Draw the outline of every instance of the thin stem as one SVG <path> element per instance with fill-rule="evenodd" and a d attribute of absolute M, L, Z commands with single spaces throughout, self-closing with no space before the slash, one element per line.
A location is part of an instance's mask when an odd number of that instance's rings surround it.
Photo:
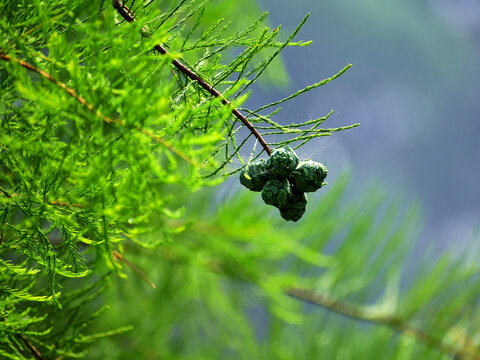
<path fill-rule="evenodd" d="M 43 70 L 36 67 L 22 60 L 14 58 L 13 59 L 8 55 L 0 52 L 0 58 L 7 61 L 13 61 L 23 67 L 44 77 L 67 92 L 72 97 L 89 110 L 93 114 L 102 119 L 106 124 L 115 124 L 127 127 L 132 127 L 145 135 L 154 141 L 159 143 L 192 165 L 197 166 L 199 165 L 184 154 L 176 149 L 168 142 L 159 136 L 150 131 L 139 126 L 127 124 L 124 120 L 111 118 L 102 114 L 100 110 L 96 110 L 93 105 L 89 103 L 73 89 L 69 87 L 64 83 L 56 79 L 51 75 Z"/>
<path fill-rule="evenodd" d="M 148 279 L 144 274 L 141 269 L 140 269 L 135 265 L 126 259 L 123 255 L 116 251 L 113 251 L 112 256 L 119 261 L 123 262 L 125 264 L 133 271 L 143 279 L 152 289 L 156 288 L 155 284 Z"/>
<path fill-rule="evenodd" d="M 56 206 L 68 207 L 72 207 L 83 208 L 84 206 L 83 204 L 77 203 L 70 203 L 58 200 L 55 200 L 48 202 L 48 204 Z M 8 194 L 7 192 L 0 188 L 0 192 L 5 196 L 9 198 L 17 198 L 20 196 L 16 193 L 14 193 Z M 6 212 L 4 218 L 2 226 L 5 224 L 6 214 Z M 3 237 L 3 227 L 2 227 L 1 236 L 2 239 Z"/>
<path fill-rule="evenodd" d="M 314 84 L 308 86 L 282 99 L 269 104 L 263 106 L 253 111 L 257 113 L 265 109 L 278 105 L 287 101 L 299 95 L 321 86 L 325 85 L 341 76 L 344 73 L 353 65 L 349 64 L 346 66 L 336 74 L 332 76 Z"/>
<path fill-rule="evenodd" d="M 192 80 L 197 82 L 203 89 L 213 96 L 219 98 L 222 103 L 226 106 L 231 107 L 233 115 L 239 119 L 259 141 L 262 146 L 269 155 L 271 154 L 271 150 L 267 143 L 256 129 L 239 110 L 232 105 L 228 99 L 227 99 L 218 91 L 200 76 L 181 62 L 173 58 L 172 63 L 179 71 Z M 135 17 L 132 11 L 120 0 L 113 0 L 113 6 L 124 19 L 128 22 L 135 22 Z M 163 55 L 167 55 L 168 52 L 164 46 L 160 44 L 156 44 L 153 48 Z M 147 29 L 141 29 L 146 33 L 147 33 Z"/>
<path fill-rule="evenodd" d="M 25 345 L 29 350 L 33 356 L 36 360 L 45 360 L 45 358 L 39 351 L 26 337 L 21 334 L 17 334 L 16 336 L 22 340 Z"/>
<path fill-rule="evenodd" d="M 57 200 L 55 200 L 48 203 L 51 205 L 61 206 L 68 207 L 74 207 L 83 208 L 84 206 L 84 205 L 77 203 L 69 203 Z"/>
<path fill-rule="evenodd" d="M 367 322 L 378 325 L 386 326 L 401 334 L 411 337 L 428 347 L 432 347 L 443 353 L 451 355 L 456 359 L 465 359 L 480 360 L 480 353 L 472 348 L 462 350 L 455 347 L 427 332 L 418 328 L 407 321 L 395 315 L 377 313 L 361 307 L 324 294 L 314 293 L 313 291 L 295 288 L 290 288 L 285 290 L 287 294 L 293 297 L 322 307 L 326 309 L 348 317 L 353 319 Z"/>

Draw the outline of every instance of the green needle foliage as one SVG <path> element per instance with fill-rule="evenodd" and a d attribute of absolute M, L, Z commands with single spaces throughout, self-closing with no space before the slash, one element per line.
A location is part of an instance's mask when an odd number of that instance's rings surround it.
<path fill-rule="evenodd" d="M 282 103 L 332 81 L 349 69 L 349 64 L 333 76 L 298 91 L 287 97 L 253 110 L 241 107 L 255 83 L 281 66 L 278 56 L 285 47 L 310 45 L 294 39 L 307 17 L 289 34 L 265 26 L 266 16 L 244 10 L 247 2 L 230 3 L 229 9 L 243 18 L 218 19 L 219 8 L 207 0 L 103 2 L 6 0 L 0 3 L 0 331 L 0 357 L 8 359 L 121 358 L 310 358 L 326 353 L 325 358 L 370 358 L 377 353 L 437 359 L 441 354 L 477 358 L 475 338 L 466 335 L 476 317 L 477 288 L 476 267 L 463 265 L 446 257 L 416 281 L 400 284 L 402 265 L 413 240 L 415 213 L 398 211 L 398 204 L 384 205 L 384 199 L 372 191 L 352 205 L 344 200 L 346 179 L 334 184 L 320 202 L 318 197 L 301 223 L 287 224 L 245 191 L 236 193 L 213 208 L 220 188 L 207 190 L 248 165 L 239 154 L 250 153 L 248 163 L 278 147 L 297 148 L 314 139 L 356 126 L 321 128 L 331 114 L 293 124 L 279 124 L 275 119 Z M 360 329 L 350 326 L 345 336 L 345 318 L 330 319 L 329 314 L 304 305 L 304 300 L 353 318 L 379 325 Z M 240 168 L 231 168 L 234 157 L 241 162 Z M 364 351 L 367 336 L 373 348 Z M 469 285 L 459 297 L 458 287 Z M 389 339 L 394 329 L 400 336 Z"/>

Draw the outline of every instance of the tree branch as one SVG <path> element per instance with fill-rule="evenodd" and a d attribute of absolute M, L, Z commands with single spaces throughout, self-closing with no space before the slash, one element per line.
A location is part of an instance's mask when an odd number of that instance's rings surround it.
<path fill-rule="evenodd" d="M 136 130 L 142 133 L 154 141 L 161 144 L 169 150 L 177 155 L 187 162 L 194 166 L 200 166 L 187 156 L 173 147 L 171 144 L 159 136 L 148 130 L 138 126 L 127 124 L 124 120 L 111 118 L 102 114 L 100 110 L 95 110 L 94 106 L 86 101 L 84 97 L 80 96 L 75 90 L 69 87 L 64 83 L 56 79 L 51 75 L 43 70 L 36 67 L 22 60 L 16 58 L 12 58 L 4 53 L 0 53 L 0 58 L 7 61 L 12 61 L 27 69 L 40 75 L 64 90 L 72 97 L 89 110 L 93 114 L 102 119 L 106 124 L 115 124 L 127 127 L 132 127 Z"/>
<path fill-rule="evenodd" d="M 182 63 L 176 59 L 172 59 L 172 64 L 187 77 L 196 82 L 205 90 L 214 97 L 219 98 L 222 103 L 226 106 L 231 107 L 233 115 L 239 119 L 258 140 L 269 156 L 271 154 L 271 150 L 267 143 L 256 129 L 239 110 L 232 105 L 228 99 L 227 99 L 218 91 L 199 75 Z M 120 0 L 113 0 L 113 6 L 124 19 L 128 22 L 135 22 L 135 16 L 131 10 Z M 169 54 L 165 47 L 160 44 L 156 44 L 153 48 L 163 55 Z M 142 30 L 148 33 L 146 29 L 142 27 Z"/>
<path fill-rule="evenodd" d="M 348 317 L 357 320 L 363 321 L 377 325 L 386 326 L 399 333 L 413 338 L 428 347 L 434 348 L 442 353 L 450 355 L 457 359 L 463 359 L 480 360 L 480 353 L 474 348 L 459 349 L 427 332 L 418 328 L 407 321 L 395 315 L 382 314 L 374 312 L 370 310 L 357 305 L 352 304 L 330 296 L 313 292 L 313 291 L 295 288 L 290 288 L 285 290 L 288 295 L 312 304 L 320 306 L 326 309 Z"/>
<path fill-rule="evenodd" d="M 33 356 L 36 360 L 46 360 L 36 347 L 24 336 L 21 334 L 17 334 L 16 336 L 22 340 L 25 345 L 29 350 Z"/>

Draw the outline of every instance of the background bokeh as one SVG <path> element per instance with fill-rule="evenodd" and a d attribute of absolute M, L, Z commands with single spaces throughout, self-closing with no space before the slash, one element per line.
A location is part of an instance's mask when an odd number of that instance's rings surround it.
<path fill-rule="evenodd" d="M 362 189 L 367 182 L 373 180 L 391 191 L 420 201 L 425 211 L 426 220 L 424 237 L 436 242 L 442 247 L 457 242 L 459 246 L 468 246 L 469 234 L 480 218 L 480 189 L 478 185 L 480 148 L 479 94 L 480 84 L 480 2 L 473 0 L 461 0 L 453 2 L 445 0 L 387 2 L 378 0 L 346 0 L 298 1 L 260 0 L 260 9 L 269 11 L 269 20 L 273 28 L 281 23 L 283 31 L 291 31 L 308 11 L 312 15 L 296 39 L 315 41 L 311 46 L 304 48 L 287 48 L 283 55 L 289 77 L 279 73 L 277 81 L 285 86 L 274 91 L 270 89 L 256 89 L 249 101 L 249 106 L 262 105 L 312 83 L 332 75 L 349 63 L 355 65 L 345 75 L 326 86 L 292 100 L 276 118 L 281 122 L 301 121 L 321 116 L 333 108 L 336 112 L 324 125 L 332 127 L 359 122 L 362 126 L 319 141 L 315 140 L 299 151 L 301 156 L 324 162 L 329 168 L 329 182 L 333 181 L 346 167 L 352 170 L 351 191 Z"/>

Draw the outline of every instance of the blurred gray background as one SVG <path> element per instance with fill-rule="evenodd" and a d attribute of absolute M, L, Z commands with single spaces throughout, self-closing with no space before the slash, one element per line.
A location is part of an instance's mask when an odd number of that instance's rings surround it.
<path fill-rule="evenodd" d="M 351 169 L 350 189 L 359 190 L 372 180 L 393 193 L 401 193 L 406 202 L 418 200 L 425 211 L 425 236 L 441 245 L 469 246 L 469 234 L 480 218 L 479 158 L 480 110 L 480 0 L 429 0 L 425 1 L 341 0 L 260 0 L 261 10 L 268 10 L 270 24 L 274 27 L 281 24 L 284 31 L 292 31 L 307 12 L 311 13 L 309 20 L 295 40 L 314 40 L 312 46 L 301 48 L 287 48 L 283 55 L 290 81 L 279 74 L 279 80 L 288 82 L 283 90 L 254 91 L 248 105 L 252 107 L 263 105 L 293 92 L 298 89 L 332 75 L 351 62 L 354 66 L 346 74 L 328 85 L 301 96 L 288 103 L 275 119 L 280 122 L 297 122 L 319 117 L 334 109 L 334 115 L 325 123 L 325 127 L 334 127 L 359 122 L 362 126 L 319 140 L 315 140 L 298 152 L 301 157 L 309 157 L 328 165 L 330 183 L 345 169 Z"/>

